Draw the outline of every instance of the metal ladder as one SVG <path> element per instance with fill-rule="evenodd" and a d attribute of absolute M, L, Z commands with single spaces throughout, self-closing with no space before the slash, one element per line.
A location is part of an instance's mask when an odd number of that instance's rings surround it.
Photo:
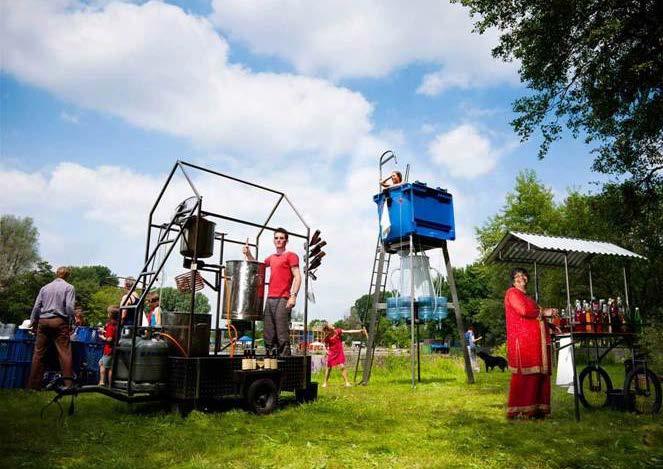
<path fill-rule="evenodd" d="M 364 327 L 368 327 L 368 337 L 366 347 L 366 352 L 362 369 L 362 380 L 360 384 L 367 385 L 370 377 L 373 359 L 376 346 L 376 340 L 379 328 L 379 311 L 386 309 L 385 305 L 382 303 L 386 289 L 387 278 L 391 257 L 391 253 L 386 253 L 379 236 L 376 245 L 375 253 L 368 296 L 372 298 L 370 308 L 366 315 L 360 318 Z M 355 369 L 354 381 L 356 384 L 361 360 L 362 347 L 360 343 Z"/>
<path fill-rule="evenodd" d="M 135 292 L 139 284 L 144 284 L 137 301 L 130 305 L 120 305 L 120 310 L 128 310 L 128 314 L 133 314 L 134 320 L 132 327 L 132 352 L 135 346 L 136 331 L 139 326 L 144 303 L 146 298 L 170 256 L 179 239 L 183 236 L 185 222 L 197 212 L 200 200 L 190 208 L 175 212 L 170 222 L 162 225 L 156 242 L 145 262 L 133 285 L 125 297 L 129 299 Z M 133 370 L 134 354 L 130 352 L 130 361 L 127 393 L 132 394 L 131 385 Z M 163 245 L 169 245 L 165 254 L 156 267 L 156 256 Z M 117 347 L 113 347 L 113 376 L 115 376 L 115 367 L 117 362 L 116 351 Z M 118 326 L 115 339 L 116 344 L 120 337 L 121 328 Z M 171 231 L 176 232 L 176 236 L 171 239 L 169 235 Z"/>

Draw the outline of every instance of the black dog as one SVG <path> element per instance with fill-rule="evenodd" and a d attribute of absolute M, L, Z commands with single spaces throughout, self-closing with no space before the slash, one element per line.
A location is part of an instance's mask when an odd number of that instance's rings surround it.
<path fill-rule="evenodd" d="M 477 356 L 481 358 L 485 363 L 486 368 L 486 372 L 490 371 L 495 367 L 499 367 L 503 372 L 507 367 L 507 361 L 505 358 L 498 356 L 491 356 L 486 352 L 482 351 L 477 352 Z"/>

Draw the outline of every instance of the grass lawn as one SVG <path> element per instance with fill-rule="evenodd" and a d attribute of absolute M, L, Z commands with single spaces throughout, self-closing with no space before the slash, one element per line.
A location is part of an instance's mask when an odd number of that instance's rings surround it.
<path fill-rule="evenodd" d="M 553 395 L 553 417 L 543 422 L 507 422 L 504 416 L 509 374 L 497 371 L 477 374 L 477 384 L 466 386 L 460 362 L 453 358 L 424 356 L 422 360 L 422 383 L 411 390 L 408 358 L 388 358 L 384 366 L 376 369 L 369 387 L 343 388 L 339 374 L 333 374 L 329 389 L 320 389 L 318 402 L 299 406 L 285 394 L 281 408 L 271 415 L 260 417 L 236 409 L 213 413 L 194 412 L 186 419 L 152 405 L 130 406 L 99 395 L 82 395 L 77 400 L 77 414 L 58 423 L 56 410 L 51 407 L 44 419 L 40 419 L 40 410 L 53 394 L 4 390 L 0 392 L 0 451 L 4 467 L 149 467 L 166 466 L 189 467 L 584 467 L 663 467 L 663 418 L 608 411 L 582 412 L 579 425 L 573 420 L 573 397 L 557 389 Z"/>

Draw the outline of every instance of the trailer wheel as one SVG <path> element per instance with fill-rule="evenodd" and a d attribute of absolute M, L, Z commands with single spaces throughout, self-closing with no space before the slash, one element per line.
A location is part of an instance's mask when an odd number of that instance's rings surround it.
<path fill-rule="evenodd" d="M 249 387 L 246 393 L 246 399 L 245 399 L 248 410 L 256 414 L 261 415 L 269 414 L 276 408 L 278 401 L 278 390 L 272 379 L 262 378 L 254 381 Z"/>

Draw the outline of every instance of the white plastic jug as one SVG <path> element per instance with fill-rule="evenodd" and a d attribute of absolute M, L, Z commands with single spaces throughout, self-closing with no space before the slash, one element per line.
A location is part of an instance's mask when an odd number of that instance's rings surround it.
<path fill-rule="evenodd" d="M 400 296 L 413 296 L 417 298 L 424 296 L 436 296 L 431 273 L 432 270 L 439 275 L 438 271 L 430 266 L 429 258 L 424 254 L 415 254 L 411 257 L 407 251 L 399 251 L 400 263 L 400 267 L 396 269 L 391 273 L 390 280 L 392 290 L 397 290 Z M 398 285 L 394 283 L 394 273 L 400 272 Z M 414 292 L 411 285 L 412 274 L 414 277 Z"/>

